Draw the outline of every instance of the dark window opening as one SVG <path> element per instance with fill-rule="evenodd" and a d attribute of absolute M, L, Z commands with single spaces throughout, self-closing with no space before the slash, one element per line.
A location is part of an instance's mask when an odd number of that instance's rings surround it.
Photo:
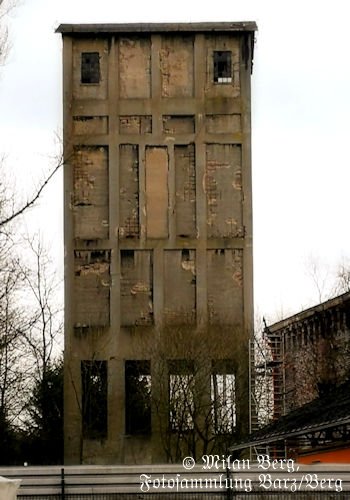
<path fill-rule="evenodd" d="M 89 439 L 103 439 L 107 437 L 107 361 L 81 361 L 82 391 L 82 415 L 83 437 Z"/>
<path fill-rule="evenodd" d="M 100 81 L 100 57 L 98 52 L 85 52 L 81 54 L 81 83 L 86 84 L 98 84 Z"/>
<path fill-rule="evenodd" d="M 151 386 L 150 361 L 146 360 L 140 361 L 125 361 L 125 410 L 126 434 L 151 434 Z"/>
<path fill-rule="evenodd" d="M 214 82 L 219 83 L 232 83 L 232 63 L 231 61 L 232 55 L 231 51 L 214 51 Z"/>
<path fill-rule="evenodd" d="M 173 360 L 168 362 L 169 370 L 169 419 L 170 429 L 175 432 L 187 432 L 193 430 L 194 426 L 195 409 L 194 400 L 194 386 L 195 382 L 194 377 L 194 368 L 193 361 L 189 360 Z"/>
<path fill-rule="evenodd" d="M 182 261 L 189 261 L 190 259 L 190 251 L 187 249 L 182 249 Z"/>
<path fill-rule="evenodd" d="M 215 433 L 220 434 L 230 434 L 235 431 L 236 423 L 236 387 L 235 372 L 233 364 L 230 360 L 220 360 L 212 363 L 211 388 L 212 415 Z"/>
<path fill-rule="evenodd" d="M 135 257 L 134 250 L 121 250 L 121 266 L 123 269 L 128 268 L 134 268 L 134 263 Z"/>

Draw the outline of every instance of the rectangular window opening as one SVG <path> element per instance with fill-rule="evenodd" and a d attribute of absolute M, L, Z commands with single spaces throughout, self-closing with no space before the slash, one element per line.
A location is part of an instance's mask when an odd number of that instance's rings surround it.
<path fill-rule="evenodd" d="M 107 361 L 81 361 L 82 393 L 82 414 L 83 436 L 88 439 L 103 439 L 107 437 Z"/>
<path fill-rule="evenodd" d="M 214 51 L 214 83 L 232 83 L 232 55 L 231 51 Z"/>
<path fill-rule="evenodd" d="M 121 267 L 125 269 L 126 268 L 134 268 L 134 259 L 135 257 L 134 250 L 121 250 Z"/>
<path fill-rule="evenodd" d="M 211 378 L 211 391 L 212 415 L 215 433 L 220 434 L 230 434 L 235 431 L 236 423 L 236 396 L 235 398 L 236 388 L 235 373 L 231 362 L 227 360 L 219 362 L 213 362 L 213 366 Z"/>
<path fill-rule="evenodd" d="M 100 83 L 100 57 L 98 52 L 83 52 L 81 55 L 81 84 L 96 84 Z"/>
<path fill-rule="evenodd" d="M 182 249 L 181 254 L 181 256 L 182 262 L 187 261 L 191 260 L 190 259 L 190 253 L 189 249 Z"/>
<path fill-rule="evenodd" d="M 194 401 L 194 369 L 193 362 L 189 360 L 176 360 L 169 362 L 169 421 L 171 431 L 176 432 L 187 432 L 193 430 L 194 426 L 194 414 L 195 410 Z"/>
<path fill-rule="evenodd" d="M 136 361 L 125 361 L 125 410 L 126 434 L 132 435 L 139 434 L 151 434 L 151 384 L 150 361 L 146 360 Z"/>

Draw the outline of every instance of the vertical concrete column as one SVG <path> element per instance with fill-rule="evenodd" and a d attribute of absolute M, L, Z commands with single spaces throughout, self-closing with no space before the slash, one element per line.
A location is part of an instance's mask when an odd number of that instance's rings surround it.
<path fill-rule="evenodd" d="M 71 292 L 73 287 L 74 273 L 74 231 L 71 204 L 73 192 L 73 179 L 72 156 L 73 152 L 72 135 L 72 116 L 71 112 L 72 106 L 72 87 L 73 45 L 71 37 L 66 36 L 64 40 L 63 49 L 63 86 L 64 90 L 63 103 L 63 122 L 64 126 L 63 131 L 64 153 L 64 234 L 65 248 L 70 250 L 65 252 L 65 347 L 66 355 L 70 354 L 70 344 L 71 334 L 69 330 L 73 323 L 73 298 Z"/>
<path fill-rule="evenodd" d="M 252 54 L 249 53 L 248 60 L 244 60 L 242 56 L 247 51 L 247 47 L 243 48 L 243 44 L 248 44 L 250 48 L 250 35 L 241 36 L 240 59 L 241 97 L 242 145 L 242 175 L 243 205 L 242 209 L 243 217 L 243 225 L 245 229 L 243 261 L 243 287 L 244 319 L 245 331 L 248 340 L 253 330 L 253 252 L 252 248 L 253 240 L 252 211 L 252 183 L 251 160 L 251 58 Z"/>
<path fill-rule="evenodd" d="M 245 34 L 240 37 L 240 52 L 241 106 L 242 134 L 242 202 L 243 226 L 245 229 L 243 253 L 243 330 L 242 340 L 238 344 L 238 354 L 240 361 L 238 368 L 238 377 L 239 385 L 237 388 L 237 395 L 241 394 L 241 403 L 238 408 L 238 431 L 244 433 L 248 430 L 249 412 L 248 400 L 249 396 L 249 364 L 248 345 L 249 339 L 253 332 L 254 324 L 253 297 L 253 261 L 252 238 L 252 185 L 251 162 L 251 89 L 250 81 L 251 77 L 251 54 L 247 46 L 252 35 Z M 244 396 L 248 393 L 248 397 Z"/>
<path fill-rule="evenodd" d="M 139 144 L 139 213 L 140 235 L 140 243 L 141 247 L 144 247 L 146 239 L 146 190 L 145 167 L 145 144 Z"/>
<path fill-rule="evenodd" d="M 169 238 L 169 242 L 175 246 L 176 236 L 176 219 L 175 215 L 176 201 L 176 192 L 175 168 L 174 149 L 174 144 L 169 144 L 168 147 L 168 197 L 168 222 Z"/>
<path fill-rule="evenodd" d="M 161 76 L 160 63 L 161 41 L 161 36 L 155 33 L 151 38 L 151 91 L 152 113 L 152 135 L 154 140 L 160 145 L 163 128 L 161 106 Z"/>
<path fill-rule="evenodd" d="M 163 128 L 161 106 L 161 79 L 160 62 L 161 40 L 161 35 L 157 34 L 153 34 L 151 38 L 151 91 L 152 113 L 152 140 L 157 144 L 161 144 Z M 153 296 L 154 320 L 156 328 L 161 328 L 163 320 L 163 286 L 164 288 L 163 277 L 164 272 L 163 255 L 164 240 L 154 240 L 155 246 L 153 253 Z"/>
<path fill-rule="evenodd" d="M 66 464 L 79 463 L 79 457 L 81 429 L 79 405 L 77 399 L 81 399 L 81 389 L 72 384 L 74 380 L 80 381 L 79 372 L 80 364 L 78 360 L 74 361 L 74 353 L 72 347 L 74 336 L 74 319 L 73 315 L 74 307 L 74 296 L 72 292 L 74 285 L 74 237 L 73 216 L 71 208 L 71 202 L 73 191 L 73 179 L 72 156 L 73 152 L 72 131 L 72 104 L 73 41 L 71 37 L 65 35 L 63 46 L 63 115 L 64 167 L 64 216 L 65 264 L 65 325 L 64 329 L 65 345 L 64 386 L 64 459 Z"/>
<path fill-rule="evenodd" d="M 154 318 L 155 327 L 160 330 L 162 326 L 163 322 L 164 295 L 164 251 L 162 246 L 155 246 L 153 253 L 153 296 Z"/>
<path fill-rule="evenodd" d="M 118 126 L 118 92 L 118 44 L 113 36 L 111 40 L 108 68 L 108 99 L 109 133 L 108 139 L 109 151 L 109 218 L 110 224 L 109 231 L 111 254 L 111 259 L 110 272 L 111 276 L 110 297 L 110 329 L 112 333 L 112 338 L 117 338 L 119 334 L 120 313 L 119 280 L 120 282 L 119 261 L 119 237 L 118 233 L 119 225 L 119 155 Z M 113 349 L 117 348 L 115 343 Z"/>
<path fill-rule="evenodd" d="M 118 42 L 113 35 L 110 41 L 108 67 L 108 102 L 109 134 L 108 138 L 109 152 L 109 219 L 110 223 L 109 232 L 111 254 L 110 273 L 110 326 L 108 334 L 108 346 L 106 350 L 108 365 L 108 441 L 109 455 L 120 462 L 120 437 L 123 427 L 123 417 L 120 413 L 120 402 L 124 397 L 123 385 L 120 385 L 121 376 L 117 369 L 117 364 L 115 357 L 118 352 L 118 347 L 120 340 L 120 275 L 119 236 L 118 232 L 119 224 L 119 145 L 118 137 L 119 131 L 119 112 L 118 108 L 119 100 L 118 55 Z"/>
<path fill-rule="evenodd" d="M 197 235 L 196 258 L 196 297 L 197 323 L 201 323 L 205 325 L 207 321 L 207 228 L 205 181 L 206 151 L 205 138 L 206 140 L 205 127 L 205 93 L 204 93 L 206 81 L 206 54 L 205 37 L 201 33 L 195 36 L 194 55 L 194 59 L 195 69 L 194 73 L 195 81 L 195 89 L 196 111 L 195 124 L 196 128 L 195 133 L 195 151 L 196 173 L 196 213 Z"/>

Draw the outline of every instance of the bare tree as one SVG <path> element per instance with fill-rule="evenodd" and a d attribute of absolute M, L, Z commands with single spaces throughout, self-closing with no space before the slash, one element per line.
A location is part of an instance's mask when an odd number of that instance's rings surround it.
<path fill-rule="evenodd" d="M 274 362 L 269 344 L 265 334 L 266 325 L 265 318 L 256 318 L 254 337 L 251 343 L 251 394 L 251 415 L 252 431 L 263 426 L 268 424 L 273 418 L 273 374 Z"/>
<path fill-rule="evenodd" d="M 63 164 L 63 157 L 60 156 L 55 159 L 55 162 L 49 173 L 38 184 L 38 185 L 28 197 L 25 201 L 18 203 L 14 202 L 15 197 L 13 192 L 9 194 L 9 187 L 0 184 L 0 191 L 3 187 L 3 194 L 7 194 L 0 201 L 0 232 L 13 221 L 25 213 L 29 209 L 35 205 L 45 188 Z"/>
<path fill-rule="evenodd" d="M 61 309 L 57 303 L 57 281 L 50 269 L 50 261 L 40 240 L 29 240 L 29 248 L 34 261 L 30 267 L 28 253 L 26 265 L 23 261 L 23 253 L 20 258 L 16 256 L 16 246 L 11 240 L 10 234 L 0 234 L 0 391 L 0 413 L 7 423 L 22 427 L 28 418 L 28 403 L 33 387 L 39 383 L 44 386 L 54 360 L 54 355 L 59 356 L 62 348 L 58 344 L 58 338 L 62 328 Z"/>
<path fill-rule="evenodd" d="M 334 294 L 336 295 L 348 292 L 350 291 L 350 263 L 349 259 L 343 258 L 341 262 L 338 264 L 336 274 L 336 280 L 334 288 Z"/>
<path fill-rule="evenodd" d="M 27 264 L 26 268 L 22 267 L 26 296 L 30 304 L 30 317 L 28 321 L 28 330 L 26 334 L 26 339 L 31 349 L 36 368 L 36 376 L 40 379 L 44 379 L 46 371 L 56 353 L 60 353 L 62 348 L 60 336 L 62 332 L 62 306 L 59 299 L 61 283 L 53 269 L 53 264 L 43 243 L 40 236 L 29 238 L 25 238 L 29 248 L 29 253 L 27 253 Z"/>
<path fill-rule="evenodd" d="M 9 44 L 8 31 L 6 23 L 6 17 L 15 4 L 15 2 L 10 0 L 0 0 L 0 66 L 4 64 L 8 55 L 10 46 Z"/>
<path fill-rule="evenodd" d="M 108 341 L 101 341 L 102 336 L 104 329 L 96 326 L 92 327 L 85 326 L 82 329 L 81 335 L 88 335 L 89 340 L 86 359 L 78 363 L 72 363 L 68 357 L 65 358 L 65 362 L 67 381 L 71 386 L 74 396 L 74 402 L 77 414 L 79 415 L 79 422 L 74 437 L 78 443 L 79 453 L 77 460 L 81 463 L 90 463 L 94 456 L 89 456 L 89 450 L 84 445 L 86 439 L 104 439 L 107 434 L 107 364 L 105 358 L 101 353 L 108 350 Z M 71 439 L 66 434 L 65 439 Z"/>
<path fill-rule="evenodd" d="M 336 296 L 350 291 L 350 262 L 348 258 L 343 257 L 341 261 L 336 266 L 332 267 L 326 262 L 314 256 L 310 256 L 306 263 L 306 275 L 310 278 L 312 283 L 316 290 L 317 303 L 318 301 L 320 303 Z"/>
<path fill-rule="evenodd" d="M 10 191 L 8 183 L 0 182 L 0 231 L 3 231 L 4 227 L 17 218 L 30 208 L 33 207 L 40 197 L 45 188 L 55 174 L 63 164 L 63 156 L 60 154 L 54 158 L 53 165 L 38 183 L 24 201 L 15 202 L 18 198 L 18 193 L 15 194 L 14 190 Z M 7 19 L 8 14 L 12 11 L 17 4 L 19 0 L 0 0 L 0 66 L 5 64 L 10 48 L 10 43 L 8 34 Z M 4 159 L 3 156 L 0 160 L 1 171 L 4 172 Z"/>
<path fill-rule="evenodd" d="M 28 356 L 28 349 L 23 337 L 23 331 L 27 328 L 26 316 L 20 305 L 20 296 L 24 281 L 23 271 L 18 264 L 18 259 L 14 255 L 14 245 L 10 244 L 9 240 L 0 235 L 0 343 L 0 431 L 3 453 L 3 460 L 9 460 L 12 452 L 11 437 L 15 428 L 21 425 L 30 391 L 28 382 L 30 378 L 31 366 Z"/>
<path fill-rule="evenodd" d="M 169 462 L 177 462 L 188 454 L 195 458 L 208 453 L 224 453 L 238 434 L 237 425 L 237 399 L 247 397 L 240 386 L 239 365 L 236 360 L 228 359 L 227 339 L 234 338 L 237 328 L 229 326 L 197 328 L 193 325 L 182 325 L 164 327 L 157 337 L 142 343 L 142 354 L 152 362 L 152 388 L 150 373 L 145 367 L 145 361 L 137 362 L 140 366 L 131 371 L 132 383 L 129 383 L 128 373 L 126 383 L 126 401 L 131 393 L 138 394 L 138 404 L 130 407 L 126 419 L 132 418 L 133 426 L 132 433 L 137 433 L 139 429 L 144 429 L 152 414 L 152 427 Z"/>
<path fill-rule="evenodd" d="M 319 258 L 313 255 L 310 255 L 307 260 L 305 266 L 305 272 L 311 281 L 316 291 L 316 296 L 317 302 L 321 302 L 331 297 L 332 296 L 331 283 L 331 275 L 330 270 L 328 265 Z"/>

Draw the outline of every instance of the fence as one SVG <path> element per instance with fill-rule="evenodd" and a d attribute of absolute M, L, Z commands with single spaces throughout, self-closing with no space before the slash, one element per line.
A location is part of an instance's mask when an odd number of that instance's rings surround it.
<path fill-rule="evenodd" d="M 197 465 L 191 470 L 186 470 L 178 465 L 118 466 L 17 467 L 0 468 L 0 476 L 22 479 L 21 486 L 18 495 L 18 500 L 148 500 L 208 500 L 245 500 L 276 500 L 280 498 L 294 500 L 344 500 L 350 498 L 350 465 L 332 465 L 319 464 L 311 466 L 300 466 L 299 471 L 275 470 L 259 470 L 255 465 L 246 470 L 204 469 Z"/>

